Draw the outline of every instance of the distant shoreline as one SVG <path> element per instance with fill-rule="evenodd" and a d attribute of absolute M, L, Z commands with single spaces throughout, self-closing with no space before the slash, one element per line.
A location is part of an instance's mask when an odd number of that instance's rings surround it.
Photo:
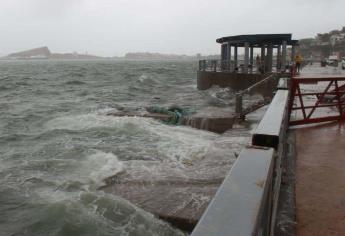
<path fill-rule="evenodd" d="M 199 53 L 195 55 L 164 54 L 160 53 L 140 52 L 131 52 L 127 53 L 122 57 L 103 57 L 94 55 L 84 54 L 80 54 L 76 52 L 70 53 L 52 53 L 47 46 L 14 53 L 12 53 L 4 57 L 0 57 L 0 60 L 110 60 L 150 60 L 154 61 L 158 60 L 162 61 L 175 60 L 190 60 L 213 59 L 219 59 L 221 55 L 207 55 L 203 56 Z"/>
<path fill-rule="evenodd" d="M 194 61 L 203 60 L 201 59 L 193 58 L 177 59 L 155 58 L 157 59 L 145 58 L 136 59 L 121 57 L 113 57 L 107 58 L 108 57 L 103 57 L 101 58 L 87 58 L 89 59 L 77 58 L 73 59 L 69 58 L 22 58 L 18 59 L 8 58 L 0 58 L 0 61 L 27 61 Z"/>

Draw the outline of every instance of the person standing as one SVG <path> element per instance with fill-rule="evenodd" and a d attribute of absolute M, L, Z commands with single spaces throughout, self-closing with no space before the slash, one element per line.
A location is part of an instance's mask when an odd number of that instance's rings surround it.
<path fill-rule="evenodd" d="M 303 60 L 301 55 L 299 53 L 295 56 L 295 60 L 294 58 L 296 67 L 298 74 L 300 71 L 300 69 L 302 61 Z"/>

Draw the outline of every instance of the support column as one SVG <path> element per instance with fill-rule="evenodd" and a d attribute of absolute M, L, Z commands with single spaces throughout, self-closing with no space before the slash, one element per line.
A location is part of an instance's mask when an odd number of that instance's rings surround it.
<path fill-rule="evenodd" d="M 244 66 L 243 73 L 247 74 L 248 73 L 249 57 L 249 43 L 247 42 L 245 42 L 244 47 Z"/>
<path fill-rule="evenodd" d="M 277 64 L 276 66 L 277 72 L 280 71 L 281 67 L 281 45 L 278 45 L 277 50 Z"/>
<path fill-rule="evenodd" d="M 292 63 L 294 60 L 296 51 L 296 47 L 294 46 L 292 46 L 291 51 L 291 59 Z"/>
<path fill-rule="evenodd" d="M 254 61 L 253 54 L 254 52 L 253 51 L 254 49 L 252 45 L 250 48 L 250 66 L 251 64 L 250 70 L 251 74 L 253 71 L 253 67 Z"/>
<path fill-rule="evenodd" d="M 281 66 L 281 70 L 284 71 L 286 70 L 286 63 L 287 47 L 287 42 L 285 41 L 283 41 L 282 46 L 282 55 Z"/>
<path fill-rule="evenodd" d="M 273 45 L 271 44 L 269 44 L 267 48 L 267 72 L 272 72 L 273 56 Z"/>
<path fill-rule="evenodd" d="M 227 43 L 222 43 L 221 48 L 221 57 L 220 66 L 221 70 L 225 70 L 225 65 L 227 64 L 225 64 L 227 56 L 226 53 L 227 55 Z"/>
<path fill-rule="evenodd" d="M 238 66 L 238 49 L 237 44 L 234 48 L 234 71 Z"/>
<path fill-rule="evenodd" d="M 227 61 L 228 59 L 227 64 L 227 70 L 230 71 L 231 71 L 231 45 L 232 44 L 228 43 L 228 47 L 227 48 L 228 51 L 227 56 L 228 54 Z"/>
<path fill-rule="evenodd" d="M 263 74 L 265 71 L 265 46 L 262 46 L 261 49 L 261 59 L 260 66 L 262 70 Z"/>

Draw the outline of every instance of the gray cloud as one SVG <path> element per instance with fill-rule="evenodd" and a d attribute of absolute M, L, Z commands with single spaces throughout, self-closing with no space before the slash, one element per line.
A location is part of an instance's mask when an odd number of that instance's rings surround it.
<path fill-rule="evenodd" d="M 223 0 L 113 0 L 0 0 L 0 28 L 1 32 L 0 45 L 0 54 L 6 54 L 14 51 L 47 45 L 55 52 L 76 51 L 82 52 L 86 50 L 90 53 L 112 56 L 121 55 L 129 51 L 150 51 L 154 52 L 194 54 L 198 52 L 205 54 L 218 53 L 220 47 L 214 42 L 217 37 L 229 35 L 255 33 L 293 33 L 295 38 L 311 37 L 319 32 L 323 32 L 342 27 L 345 23 L 343 13 L 345 6 L 345 1 L 337 0 L 328 1 L 320 0 L 293 0 L 289 1 L 275 0 L 257 0 L 253 1 Z"/>

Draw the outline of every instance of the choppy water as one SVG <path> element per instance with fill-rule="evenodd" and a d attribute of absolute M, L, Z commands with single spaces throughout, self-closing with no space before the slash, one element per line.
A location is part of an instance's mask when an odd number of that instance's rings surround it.
<path fill-rule="evenodd" d="M 0 61 L 0 235 L 94 235 L 181 235 L 182 233 L 154 217 L 149 213 L 135 207 L 120 197 L 97 190 L 103 183 L 103 179 L 119 172 L 131 165 L 148 161 L 168 161 L 176 167 L 183 159 L 194 158 L 202 158 L 212 146 L 214 152 L 223 150 L 225 146 L 213 147 L 211 142 L 220 135 L 185 127 L 171 127 L 154 120 L 132 117 L 118 117 L 104 116 L 107 112 L 118 109 L 139 109 L 143 107 L 155 105 L 167 107 L 176 104 L 191 109 L 198 109 L 211 106 L 223 107 L 227 105 L 222 96 L 229 96 L 228 92 L 217 91 L 199 92 L 196 88 L 196 62 L 89 61 L 22 61 L 12 62 Z"/>

